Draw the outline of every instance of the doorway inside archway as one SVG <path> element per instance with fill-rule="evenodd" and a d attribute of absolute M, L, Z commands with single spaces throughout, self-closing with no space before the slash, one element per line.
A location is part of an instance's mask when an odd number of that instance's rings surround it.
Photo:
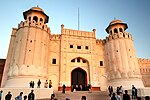
<path fill-rule="evenodd" d="M 77 68 L 73 70 L 71 74 L 71 85 L 73 90 L 76 89 L 78 91 L 86 90 L 87 84 L 87 74 L 85 70 L 84 72 L 84 70 L 80 68 Z"/>

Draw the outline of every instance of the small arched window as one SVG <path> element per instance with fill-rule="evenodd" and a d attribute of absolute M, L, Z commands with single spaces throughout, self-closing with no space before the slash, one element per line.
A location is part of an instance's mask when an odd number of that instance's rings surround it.
<path fill-rule="evenodd" d="M 114 39 L 113 35 L 112 38 L 113 39 Z"/>
<path fill-rule="evenodd" d="M 130 37 L 128 34 L 128 39 Z"/>
<path fill-rule="evenodd" d="M 112 29 L 110 32 L 110 35 L 112 35 Z"/>
<path fill-rule="evenodd" d="M 115 27 L 114 32 L 114 33 L 118 33 L 118 31 Z"/>
<path fill-rule="evenodd" d="M 28 20 L 31 21 L 31 17 L 28 17 Z"/>
<path fill-rule="evenodd" d="M 125 38 L 125 34 L 123 34 L 124 39 Z"/>
<path fill-rule="evenodd" d="M 118 31 L 123 32 L 123 29 L 121 28 L 118 29 L 120 30 Z"/>
<path fill-rule="evenodd" d="M 42 29 L 44 29 L 44 25 L 43 24 Z"/>
<path fill-rule="evenodd" d="M 43 20 L 44 19 L 40 18 L 40 22 L 43 22 Z"/>
<path fill-rule="evenodd" d="M 38 22 L 38 17 L 36 16 L 34 16 L 33 19 L 34 20 L 37 22 Z"/>

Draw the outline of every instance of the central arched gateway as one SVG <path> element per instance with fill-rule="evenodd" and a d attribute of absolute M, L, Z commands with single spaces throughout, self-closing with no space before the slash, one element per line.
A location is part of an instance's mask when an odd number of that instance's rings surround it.
<path fill-rule="evenodd" d="M 80 68 L 78 68 L 74 69 L 71 73 L 71 85 L 75 86 L 76 85 L 82 85 L 86 86 L 87 84 L 87 74 L 85 70 L 84 72 L 84 70 Z"/>

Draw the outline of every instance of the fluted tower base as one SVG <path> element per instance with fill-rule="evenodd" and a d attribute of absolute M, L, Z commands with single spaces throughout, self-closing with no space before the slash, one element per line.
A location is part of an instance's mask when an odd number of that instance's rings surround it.
<path fill-rule="evenodd" d="M 34 81 L 34 88 L 37 88 L 37 83 L 40 78 L 41 83 L 40 87 L 43 88 L 44 88 L 44 83 L 46 79 L 47 78 L 39 77 L 35 77 L 31 76 L 33 77 L 29 76 L 19 76 L 17 77 L 10 77 L 7 81 L 4 87 L 5 88 L 17 88 L 15 87 L 20 88 L 30 88 L 30 84 L 28 84 L 32 81 Z"/>
<path fill-rule="evenodd" d="M 128 90 L 132 88 L 132 84 L 133 85 L 136 87 L 140 88 L 144 88 L 144 86 L 142 80 L 137 78 L 132 78 L 128 79 L 119 79 L 111 80 L 109 83 L 110 86 L 113 86 L 114 90 L 115 89 L 120 86 L 124 87 L 123 88 L 123 90 Z"/>

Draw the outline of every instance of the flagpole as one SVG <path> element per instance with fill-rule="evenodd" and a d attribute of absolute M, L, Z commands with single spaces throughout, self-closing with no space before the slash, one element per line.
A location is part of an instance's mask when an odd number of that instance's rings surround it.
<path fill-rule="evenodd" d="M 79 31 L 80 23 L 79 20 L 80 22 L 79 17 L 79 7 L 78 10 L 78 29 Z"/>

